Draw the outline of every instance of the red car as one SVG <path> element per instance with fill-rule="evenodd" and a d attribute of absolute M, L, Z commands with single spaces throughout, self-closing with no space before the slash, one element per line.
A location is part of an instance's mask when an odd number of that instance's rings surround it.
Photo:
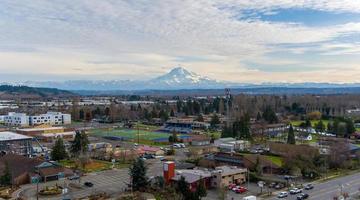
<path fill-rule="evenodd" d="M 247 192 L 247 188 L 243 187 L 239 187 L 235 189 L 235 192 L 238 193 L 243 193 Z"/>
<path fill-rule="evenodd" d="M 229 190 L 232 190 L 238 186 L 235 184 L 230 184 L 228 187 Z"/>

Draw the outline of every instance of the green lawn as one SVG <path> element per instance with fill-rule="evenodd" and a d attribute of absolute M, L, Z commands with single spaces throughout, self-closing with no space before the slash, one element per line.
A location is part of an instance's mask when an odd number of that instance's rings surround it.
<path fill-rule="evenodd" d="M 291 121 L 290 123 L 294 126 L 299 126 L 302 122 L 306 122 L 302 120 L 297 120 L 295 121 Z M 312 127 L 315 127 L 316 125 L 320 120 L 311 120 L 311 123 Z M 329 122 L 329 120 L 322 120 L 322 121 L 324 124 L 326 128 Z"/>
<path fill-rule="evenodd" d="M 107 170 L 111 169 L 113 165 L 111 162 L 99 160 L 92 160 L 91 162 L 85 165 L 85 168 L 81 168 L 81 170 L 88 173 L 91 172 L 95 172 L 100 171 Z M 76 165 L 75 161 L 73 160 L 62 160 L 58 163 L 65 167 L 70 168 L 74 168 Z M 126 168 L 130 167 L 128 163 L 122 163 L 116 162 L 118 163 L 115 163 L 114 167 L 118 169 Z"/>
<path fill-rule="evenodd" d="M 283 159 L 281 157 L 277 156 L 266 156 L 270 161 L 271 159 L 271 163 L 272 162 L 276 165 L 280 167 L 283 165 Z"/>
<path fill-rule="evenodd" d="M 127 129 L 120 128 L 118 129 L 95 129 L 90 131 L 91 136 L 92 135 L 99 136 L 114 136 L 123 137 L 126 139 L 131 140 L 135 139 L 135 140 L 139 138 L 141 140 L 150 140 L 165 139 L 167 142 L 168 137 L 172 134 L 167 133 L 150 131 L 145 130 Z M 187 137 L 186 135 L 178 134 L 179 138 L 183 137 Z"/>
<path fill-rule="evenodd" d="M 265 155 L 266 158 L 274 164 L 280 167 L 283 165 L 283 158 L 279 156 L 277 156 Z M 251 155 L 253 154 L 247 153 L 239 153 L 242 155 Z"/>

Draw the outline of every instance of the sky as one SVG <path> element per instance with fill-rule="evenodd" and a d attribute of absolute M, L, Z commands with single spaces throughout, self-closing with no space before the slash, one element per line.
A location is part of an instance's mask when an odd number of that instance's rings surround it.
<path fill-rule="evenodd" d="M 279 82 L 322 82 L 345 83 L 360 82 L 360 0 L 195 0 L 25 0 L 2 0 L 0 4 L 0 81 L 23 81 L 27 80 L 46 81 L 81 80 L 140 80 L 149 79 L 164 74 L 176 66 L 182 66 L 191 71 L 218 80 L 246 83 Z"/>

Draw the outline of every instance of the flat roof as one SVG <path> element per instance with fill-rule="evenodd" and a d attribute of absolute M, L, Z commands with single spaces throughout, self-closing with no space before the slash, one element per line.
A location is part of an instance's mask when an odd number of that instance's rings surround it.
<path fill-rule="evenodd" d="M 55 130 L 64 129 L 64 127 L 44 127 L 42 128 L 26 128 L 18 129 L 16 130 L 23 131 L 30 131 L 28 132 L 33 131 L 40 131 L 51 130 Z"/>
<path fill-rule="evenodd" d="M 32 139 L 32 137 L 27 136 L 23 135 L 8 131 L 3 131 L 5 132 L 0 132 L 0 141 L 8 141 L 21 140 L 25 140 Z"/>

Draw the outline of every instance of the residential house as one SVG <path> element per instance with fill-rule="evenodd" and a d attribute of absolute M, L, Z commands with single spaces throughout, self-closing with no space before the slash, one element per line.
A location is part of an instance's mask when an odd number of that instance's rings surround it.
<path fill-rule="evenodd" d="M 20 185 L 29 183 L 33 182 L 38 177 L 40 177 L 41 181 L 57 180 L 57 179 L 72 175 L 73 174 L 71 170 L 63 167 L 59 165 L 55 162 L 51 162 L 42 160 L 35 158 L 30 158 L 19 155 L 13 154 L 7 154 L 0 157 L 0 174 L 3 174 L 5 169 L 7 165 L 11 175 L 12 179 L 11 181 L 13 185 Z"/>

